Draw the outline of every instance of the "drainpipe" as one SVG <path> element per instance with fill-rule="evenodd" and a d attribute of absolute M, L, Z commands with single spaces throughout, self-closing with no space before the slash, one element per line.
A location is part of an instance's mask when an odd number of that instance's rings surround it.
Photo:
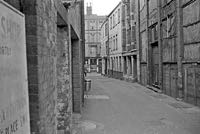
<path fill-rule="evenodd" d="M 138 52 L 137 55 L 137 80 L 140 84 L 141 82 L 141 63 L 140 65 L 141 58 L 140 60 L 141 56 L 141 48 L 140 33 L 140 0 L 136 0 L 136 19 L 137 17 L 136 24 L 136 43 Z"/>
<path fill-rule="evenodd" d="M 184 92 L 183 91 L 183 65 L 182 63 L 184 51 L 183 45 L 184 47 L 183 42 L 183 12 L 181 4 L 182 3 L 181 1 L 183 0 L 177 0 L 176 3 L 177 1 L 176 5 L 177 3 L 177 42 L 178 40 L 177 48 L 178 60 L 177 58 L 178 62 L 178 83 L 177 81 L 178 85 L 177 83 L 178 87 L 178 98 L 181 98 L 182 100 Z"/>
<path fill-rule="evenodd" d="M 152 72 L 151 69 L 152 71 L 151 64 L 151 57 L 152 59 L 151 54 L 151 47 L 149 41 L 149 9 L 148 0 L 145 0 L 146 12 L 146 30 L 147 44 L 147 54 L 145 55 L 147 55 L 146 59 L 147 63 L 147 84 L 150 85 L 152 84 L 151 78 L 152 80 L 151 73 Z"/>
<path fill-rule="evenodd" d="M 162 36 L 162 22 L 161 18 L 162 14 L 161 16 L 162 11 L 161 13 L 162 8 L 161 1 L 159 0 L 157 0 L 158 6 L 158 41 L 159 57 L 159 86 L 162 93 L 163 91 L 163 55 L 162 57 L 163 51 Z"/>

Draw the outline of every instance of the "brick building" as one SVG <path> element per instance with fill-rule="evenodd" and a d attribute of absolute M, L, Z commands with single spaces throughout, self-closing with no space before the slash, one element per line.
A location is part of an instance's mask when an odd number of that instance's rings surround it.
<path fill-rule="evenodd" d="M 125 42 L 126 42 L 123 48 L 123 59 L 124 63 L 123 78 L 129 81 L 135 82 L 136 80 L 137 82 L 137 66 L 138 54 L 138 50 L 136 42 L 136 4 L 134 0 L 124 0 L 123 2 L 125 6 L 125 24 L 126 24 L 124 28 L 125 34 L 124 32 Z"/>
<path fill-rule="evenodd" d="M 61 0 L 10 0 L 4 0 L 26 15 L 25 16 L 26 39 L 27 57 L 28 79 L 29 100 L 31 134 L 43 134 L 70 133 L 71 129 L 71 116 L 73 112 L 81 113 L 81 109 L 83 100 L 84 80 L 83 70 L 84 56 L 84 27 L 80 27 L 84 24 L 84 6 L 83 1 L 71 1 L 63 4 Z"/>
<path fill-rule="evenodd" d="M 123 3 L 121 1 L 111 12 L 108 16 L 109 30 L 109 60 L 108 75 L 112 77 L 118 78 L 122 78 L 123 76 L 123 68 L 124 70 L 123 61 L 122 53 L 123 51 L 123 46 L 125 46 L 125 37 L 126 37 L 124 33 L 125 21 L 125 7 Z"/>
<path fill-rule="evenodd" d="M 108 74 L 109 76 L 121 79 L 125 79 L 129 81 L 137 81 L 137 71 L 138 65 L 137 67 L 138 57 L 138 51 L 136 41 L 136 5 L 135 1 L 131 1 L 127 0 L 125 1 L 121 1 L 111 12 L 108 16 L 107 24 L 108 22 L 109 24 L 109 28 L 108 32 L 109 38 L 109 50 L 107 48 L 107 51 L 109 51 L 109 65 L 107 65 Z M 102 41 L 102 45 L 105 44 Z M 101 27 L 104 28 L 104 26 Z M 104 31 L 103 28 L 102 31 Z M 104 38 L 103 35 L 102 38 Z"/>
<path fill-rule="evenodd" d="M 100 49 L 101 47 L 100 56 L 102 63 L 102 72 L 100 72 L 104 75 L 108 75 L 108 65 L 110 64 L 109 61 L 109 28 L 108 17 L 101 26 L 101 45 Z"/>
<path fill-rule="evenodd" d="M 101 34 L 101 30 L 100 28 L 106 18 L 105 16 L 99 16 L 95 14 L 92 13 L 92 6 L 90 2 L 90 6 L 88 3 L 86 8 L 85 23 L 85 49 L 86 65 L 88 69 L 89 72 L 92 71 L 102 72 L 98 70 L 101 70 L 101 61 L 97 60 L 100 58 L 100 52 Z"/>
<path fill-rule="evenodd" d="M 198 83 L 199 79 L 199 50 L 200 46 L 196 37 L 199 36 L 199 28 L 197 28 L 199 24 L 199 15 L 194 13 L 196 12 L 199 14 L 200 2 L 195 0 L 193 1 L 170 0 L 170 1 L 165 0 L 159 1 L 147 0 L 143 0 L 138 4 L 139 8 L 140 34 L 140 46 L 141 50 L 140 52 L 141 58 L 140 62 L 141 76 L 140 80 L 143 85 L 147 85 L 154 88 L 155 87 L 170 96 L 177 98 L 182 98 L 187 101 L 193 104 L 199 105 L 199 87 Z M 191 30 L 194 28 L 196 31 Z"/>
<path fill-rule="evenodd" d="M 200 56 L 199 34 L 200 32 L 199 24 L 200 16 L 200 0 L 123 0 L 122 3 L 123 3 L 124 11 L 122 16 L 124 25 L 122 27 L 122 36 L 123 42 L 119 45 L 123 47 L 122 58 L 122 62 L 123 74 L 122 78 L 127 80 L 136 81 L 154 90 L 160 91 L 175 98 L 180 98 L 188 102 L 196 105 L 200 105 L 199 95 L 200 97 L 200 76 L 199 64 Z M 110 67 L 112 77 L 117 76 L 113 73 L 119 66 L 115 58 L 111 59 L 112 63 Z M 112 51 L 113 42 L 110 34 L 112 33 L 111 26 L 109 29 L 109 46 Z M 113 20 L 109 18 L 108 23 L 112 24 Z M 110 50 L 110 57 L 112 57 L 112 53 Z"/>

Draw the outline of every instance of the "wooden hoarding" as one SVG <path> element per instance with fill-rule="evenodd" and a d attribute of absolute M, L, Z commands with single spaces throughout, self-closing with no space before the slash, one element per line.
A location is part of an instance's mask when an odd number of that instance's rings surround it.
<path fill-rule="evenodd" d="M 185 75 L 184 73 L 185 79 L 185 100 L 190 103 L 200 106 L 200 70 L 199 66 L 195 67 L 190 67 L 185 69 Z"/>
<path fill-rule="evenodd" d="M 1 0 L 0 1 L 0 134 L 30 134 L 29 111 L 28 96 L 27 73 L 26 53 L 25 34 L 25 19 L 24 15 Z"/>

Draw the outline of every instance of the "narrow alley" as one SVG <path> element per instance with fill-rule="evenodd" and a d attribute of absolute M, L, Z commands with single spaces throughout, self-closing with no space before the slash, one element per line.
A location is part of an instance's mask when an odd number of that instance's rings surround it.
<path fill-rule="evenodd" d="M 200 134 L 200 11 L 200 0 L 0 0 L 0 134 Z"/>
<path fill-rule="evenodd" d="M 89 73 L 88 79 L 92 79 L 92 84 L 91 91 L 87 92 L 85 96 L 85 102 L 82 115 L 79 118 L 76 123 L 78 122 L 77 129 L 73 131 L 73 134 L 135 134 L 199 134 L 200 130 L 200 109 L 194 106 L 175 99 L 165 95 L 154 92 L 138 84 L 134 83 L 130 83 L 126 82 L 101 76 L 95 73 Z"/>

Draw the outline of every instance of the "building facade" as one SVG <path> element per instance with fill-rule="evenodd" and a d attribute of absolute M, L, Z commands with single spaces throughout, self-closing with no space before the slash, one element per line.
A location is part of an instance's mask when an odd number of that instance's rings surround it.
<path fill-rule="evenodd" d="M 133 0 L 124 0 L 123 3 L 124 3 L 125 17 L 125 27 L 123 27 L 124 40 L 125 44 L 123 48 L 123 63 L 124 67 L 123 74 L 123 78 L 129 81 L 135 82 L 136 80 L 137 82 L 137 68 L 138 52 L 138 48 L 136 42 L 136 2 Z"/>
<path fill-rule="evenodd" d="M 85 23 L 85 56 L 86 64 L 88 72 L 94 71 L 101 72 L 100 70 L 102 70 L 101 67 L 100 54 L 101 35 L 101 30 L 100 28 L 104 21 L 105 21 L 106 17 L 104 16 L 99 16 L 95 14 L 92 13 L 92 7 L 91 2 L 89 6 L 89 3 L 86 8 Z"/>
<path fill-rule="evenodd" d="M 125 27 L 125 15 L 124 17 L 125 10 L 124 5 L 121 1 L 113 10 L 108 16 L 109 30 L 109 60 L 108 71 L 108 75 L 115 78 L 122 78 L 123 76 L 123 68 L 124 70 L 123 61 L 122 53 L 123 51 L 123 46 L 125 46 L 125 43 L 123 31 L 123 27 Z"/>
<path fill-rule="evenodd" d="M 109 27 L 109 47 L 110 49 L 108 58 L 110 59 L 110 64 L 108 68 L 109 76 L 116 78 L 116 71 L 119 71 L 122 78 L 126 80 L 136 81 L 154 90 L 162 92 L 175 98 L 180 98 L 188 102 L 196 105 L 200 105 L 200 87 L 199 83 L 200 79 L 200 51 L 199 38 L 200 29 L 199 25 L 200 17 L 200 0 L 123 0 L 121 8 L 122 9 L 121 18 L 122 23 L 121 28 L 121 41 L 118 46 L 123 48 L 121 50 L 121 56 L 116 46 L 116 33 L 115 29 L 117 29 L 116 21 L 112 19 L 117 16 L 112 13 L 116 11 L 116 7 L 110 14 L 108 19 Z"/>
<path fill-rule="evenodd" d="M 108 70 L 109 58 L 108 59 L 109 53 L 109 26 L 108 17 L 104 22 L 101 27 L 101 44 L 100 51 L 101 49 L 100 54 L 101 59 L 100 59 L 102 63 L 102 72 L 100 72 L 104 75 L 107 75 L 108 74 Z"/>
<path fill-rule="evenodd" d="M 138 77 L 137 70 L 138 66 L 138 52 L 136 40 L 136 5 L 135 1 L 131 1 L 127 0 L 125 1 L 121 1 L 111 12 L 108 16 L 108 18 L 107 22 L 109 25 L 108 32 L 109 37 L 108 46 L 109 46 L 107 50 L 109 53 L 108 59 L 109 63 L 107 66 L 107 72 L 109 76 L 121 79 L 125 79 L 129 81 L 137 81 Z M 104 26 L 102 26 L 102 31 L 104 31 Z M 102 43 L 102 48 L 105 43 L 103 42 Z M 102 40 L 104 40 L 105 37 L 102 37 Z"/>
<path fill-rule="evenodd" d="M 84 87 L 83 57 L 84 57 L 83 49 L 84 47 L 84 27 L 80 27 L 84 24 L 84 6 L 83 1 L 77 1 L 71 0 L 73 3 L 64 3 L 60 0 L 52 0 L 38 1 L 34 0 L 28 1 L 14 0 L 4 0 L 25 15 L 26 43 L 26 52 L 28 80 L 28 89 L 29 93 L 28 95 L 29 101 L 31 134 L 55 134 L 57 133 L 62 134 L 71 132 L 72 114 L 73 112 L 77 113 L 81 113 L 82 102 Z M 10 122 L 17 119 L 13 118 Z M 16 129 L 15 133 L 19 133 Z"/>

